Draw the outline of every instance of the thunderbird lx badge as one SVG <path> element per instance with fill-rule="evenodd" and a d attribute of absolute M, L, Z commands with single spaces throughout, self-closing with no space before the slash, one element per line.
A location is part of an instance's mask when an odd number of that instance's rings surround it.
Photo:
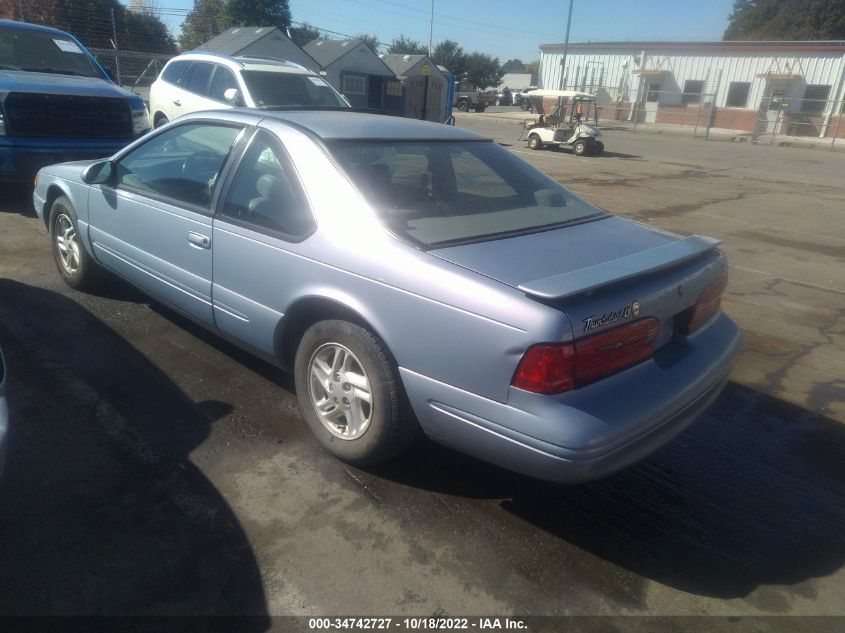
<path fill-rule="evenodd" d="M 585 331 L 589 331 L 615 322 L 628 317 L 638 318 L 640 313 L 640 305 L 636 300 L 629 305 L 614 311 L 608 312 L 600 316 L 594 315 L 589 317 L 584 320 L 585 324 Z"/>

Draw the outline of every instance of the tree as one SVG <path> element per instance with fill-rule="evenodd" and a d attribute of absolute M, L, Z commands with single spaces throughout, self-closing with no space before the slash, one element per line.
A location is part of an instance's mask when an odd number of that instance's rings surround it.
<path fill-rule="evenodd" d="M 823 40 L 845 38 L 845 0 L 735 0 L 728 26 L 723 36 L 723 40 Z"/>
<path fill-rule="evenodd" d="M 432 52 L 432 59 L 434 63 L 443 66 L 453 74 L 458 80 L 462 79 L 466 70 L 466 55 L 463 48 L 456 42 L 452 40 L 444 40 L 436 45 Z"/>
<path fill-rule="evenodd" d="M 300 47 L 304 46 L 310 42 L 319 39 L 325 39 L 319 29 L 306 22 L 297 27 L 293 27 L 289 29 L 291 40 Z"/>
<path fill-rule="evenodd" d="M 418 41 L 412 40 L 401 34 L 398 38 L 394 38 L 388 47 L 387 52 L 391 54 L 426 54 L 428 51 L 427 47 Z"/>
<path fill-rule="evenodd" d="M 57 0 L 0 0 L 0 18 L 14 20 L 19 20 L 39 24 L 52 24 L 54 16 L 57 10 Z"/>
<path fill-rule="evenodd" d="M 284 30 L 291 25 L 291 13 L 288 4 L 288 0 L 228 0 L 226 4 L 226 16 L 231 26 L 272 26 Z"/>
<path fill-rule="evenodd" d="M 495 87 L 499 85 L 504 73 L 499 63 L 498 59 L 486 54 L 478 52 L 474 52 L 466 57 L 466 66 L 465 77 L 467 81 L 477 88 Z"/>
<path fill-rule="evenodd" d="M 363 33 L 359 33 L 355 38 L 360 40 L 370 48 L 374 53 L 378 54 L 378 48 L 380 44 L 379 40 L 375 35 L 371 35 Z"/>
<path fill-rule="evenodd" d="M 176 43 L 165 24 L 154 15 L 147 13 L 138 13 L 121 7 L 118 29 L 118 41 L 120 50 L 128 50 L 170 54 L 176 54 Z"/>
<path fill-rule="evenodd" d="M 505 62 L 502 66 L 502 70 L 507 73 L 509 72 L 514 73 L 522 73 L 526 72 L 525 68 L 525 64 L 519 59 L 512 59 Z"/>
<path fill-rule="evenodd" d="M 228 27 L 228 23 L 223 0 L 194 0 L 194 7 L 187 15 L 181 26 L 181 34 L 179 38 L 180 47 L 184 51 L 193 50 L 205 42 L 224 31 Z"/>

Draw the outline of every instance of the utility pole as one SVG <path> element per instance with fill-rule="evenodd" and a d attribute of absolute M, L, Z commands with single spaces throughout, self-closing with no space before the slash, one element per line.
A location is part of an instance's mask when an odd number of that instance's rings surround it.
<path fill-rule="evenodd" d="M 19 0 L 20 20 L 20 21 L 24 22 L 25 20 L 23 2 L 23 0 Z"/>
<path fill-rule="evenodd" d="M 569 5 L 568 17 L 567 22 L 565 39 L 563 53 L 561 63 L 561 69 L 560 88 L 561 90 L 565 88 L 565 81 L 566 63 L 568 48 L 570 33 L 570 29 L 573 7 L 573 0 L 570 0 Z"/>
<path fill-rule="evenodd" d="M 111 22 L 113 34 L 112 44 L 115 52 L 115 68 L 117 84 L 121 86 L 121 79 L 120 72 L 118 43 L 117 36 L 115 14 L 113 7 L 111 10 Z"/>
<path fill-rule="evenodd" d="M 434 0 L 431 0 L 430 25 L 429 33 L 428 54 L 429 58 L 431 58 L 432 54 L 433 30 L 434 3 Z"/>

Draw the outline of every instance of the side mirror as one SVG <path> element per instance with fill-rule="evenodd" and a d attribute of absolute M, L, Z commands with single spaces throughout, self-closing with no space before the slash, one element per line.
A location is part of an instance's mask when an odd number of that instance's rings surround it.
<path fill-rule="evenodd" d="M 104 160 L 88 166 L 82 173 L 82 180 L 87 184 L 109 184 L 112 180 L 112 176 L 114 172 L 113 164 L 111 160 Z"/>
<path fill-rule="evenodd" d="M 235 107 L 242 105 L 241 95 L 239 90 L 235 88 L 229 88 L 224 91 L 223 95 L 226 102 Z"/>

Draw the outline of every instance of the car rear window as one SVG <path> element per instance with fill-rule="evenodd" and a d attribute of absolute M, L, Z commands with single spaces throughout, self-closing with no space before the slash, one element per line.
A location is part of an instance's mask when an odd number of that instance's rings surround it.
<path fill-rule="evenodd" d="M 342 108 L 350 107 L 338 93 L 319 77 L 305 74 L 264 71 L 242 71 L 242 76 L 256 106 L 262 107 L 285 106 L 334 106 Z"/>
<path fill-rule="evenodd" d="M 494 239 L 556 228 L 604 216 L 604 212 L 576 196 L 545 175 L 493 142 L 382 142 L 336 141 L 329 144 L 331 150 L 352 180 L 392 231 L 414 243 L 430 248 Z"/>

